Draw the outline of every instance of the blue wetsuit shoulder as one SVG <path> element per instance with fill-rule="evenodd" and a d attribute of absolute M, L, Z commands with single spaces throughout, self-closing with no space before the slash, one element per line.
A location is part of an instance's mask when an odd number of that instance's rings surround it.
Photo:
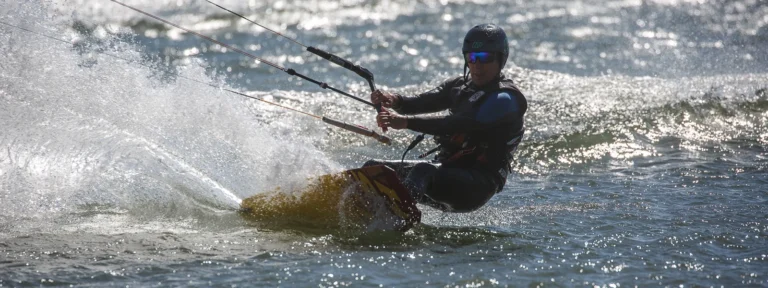
<path fill-rule="evenodd" d="M 486 96 L 488 97 L 481 105 L 476 116 L 475 120 L 481 123 L 491 123 L 501 119 L 508 114 L 517 112 L 519 111 L 519 107 L 515 100 L 508 92 L 502 91 Z"/>

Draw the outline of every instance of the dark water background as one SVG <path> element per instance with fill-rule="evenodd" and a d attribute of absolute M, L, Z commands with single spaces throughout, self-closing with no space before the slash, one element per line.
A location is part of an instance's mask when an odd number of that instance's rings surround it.
<path fill-rule="evenodd" d="M 397 158 L 413 135 L 403 131 L 390 132 L 396 143 L 390 147 L 329 127 L 309 118 L 189 81 L 176 75 L 243 90 L 305 111 L 373 127 L 373 113 L 367 107 L 174 29 L 108 1 L 1 1 L 1 22 L 77 43 L 65 44 L 0 23 L 0 286 L 250 286 L 325 287 L 348 286 L 598 286 L 602 287 L 693 286 L 768 286 L 768 127 L 768 4 L 763 1 L 229 1 L 217 2 L 303 42 L 338 54 L 374 71 L 379 87 L 400 93 L 417 93 L 461 72 L 460 40 L 475 23 L 494 22 L 504 27 L 511 39 L 511 54 L 506 73 L 515 79 L 529 99 L 528 131 L 505 189 L 484 208 L 469 214 L 446 214 L 424 207 L 424 223 L 407 233 L 364 233 L 272 226 L 244 221 L 235 211 L 239 199 L 276 187 L 301 187 L 308 177 L 356 167 L 368 158 Z M 203 1 L 131 1 L 127 3 L 364 97 L 368 86 L 354 75 L 303 51 L 301 47 L 232 16 Z M 422 143 L 418 153 L 432 148 Z"/>

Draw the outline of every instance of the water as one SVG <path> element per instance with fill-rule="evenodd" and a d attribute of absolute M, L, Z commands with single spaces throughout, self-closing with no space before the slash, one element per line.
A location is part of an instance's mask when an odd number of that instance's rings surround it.
<path fill-rule="evenodd" d="M 390 147 L 327 126 L 310 118 L 186 80 L 176 75 L 234 88 L 306 111 L 373 127 L 373 113 L 365 106 L 220 48 L 107 1 L 1 1 L 0 21 L 77 43 L 72 46 L 0 24 L 0 286 L 284 286 L 288 287 L 373 286 L 387 287 L 436 286 L 768 286 L 768 127 L 768 16 L 768 5 L 763 1 L 402 1 L 217 1 L 300 41 L 338 54 L 373 70 L 380 87 L 405 94 L 428 90 L 443 79 L 461 73 L 460 39 L 473 24 L 495 21 L 510 35 L 512 50 L 507 70 L 529 98 L 528 131 L 505 189 L 480 210 L 469 214 L 445 214 L 423 206 L 423 223 L 407 233 L 359 233 L 295 227 L 276 227 L 244 220 L 236 212 L 238 200 L 275 187 L 302 187 L 309 177 L 356 167 L 369 158 L 397 158 L 413 135 L 403 131 L 390 132 L 396 143 Z M 135 1 L 131 4 L 358 95 L 367 94 L 363 80 L 305 52 L 299 46 L 231 16 L 203 1 Z M 432 147 L 421 144 L 418 154 Z M 123 59 L 98 54 L 104 51 Z"/>

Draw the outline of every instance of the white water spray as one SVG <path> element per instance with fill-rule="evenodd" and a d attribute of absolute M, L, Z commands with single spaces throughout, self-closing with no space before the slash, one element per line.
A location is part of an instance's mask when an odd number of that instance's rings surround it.
<path fill-rule="evenodd" d="M 311 139 L 301 138 L 290 132 L 296 126 L 305 128 L 318 125 L 300 117 L 272 111 L 257 115 L 262 105 L 206 86 L 181 79 L 171 80 L 156 76 L 158 72 L 138 63 L 149 64 L 131 43 L 120 42 L 101 26 L 102 38 L 99 43 L 82 42 L 84 48 L 79 51 L 68 45 L 30 33 L 3 26 L 0 31 L 0 124 L 3 128 L 0 138 L 0 222 L 22 219 L 45 219 L 89 207 L 112 207 L 138 215 L 189 214 L 183 211 L 236 209 L 241 198 L 306 177 L 338 170 L 338 166 L 311 145 Z M 41 33 L 58 33 L 59 38 L 72 37 L 68 24 L 51 21 L 49 3 L 21 3 L 3 10 L 0 20 Z M 210 79 L 201 62 L 178 68 L 180 74 L 195 79 Z M 130 61 L 91 52 L 103 49 Z M 272 125 L 272 121 L 297 124 L 293 125 Z"/>

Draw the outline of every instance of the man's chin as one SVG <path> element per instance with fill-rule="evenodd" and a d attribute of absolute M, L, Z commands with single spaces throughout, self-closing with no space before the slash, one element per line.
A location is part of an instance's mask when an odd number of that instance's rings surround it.
<path fill-rule="evenodd" d="M 481 86 L 488 83 L 489 81 L 489 80 L 483 77 L 472 77 L 472 83 L 473 81 L 476 85 Z"/>

